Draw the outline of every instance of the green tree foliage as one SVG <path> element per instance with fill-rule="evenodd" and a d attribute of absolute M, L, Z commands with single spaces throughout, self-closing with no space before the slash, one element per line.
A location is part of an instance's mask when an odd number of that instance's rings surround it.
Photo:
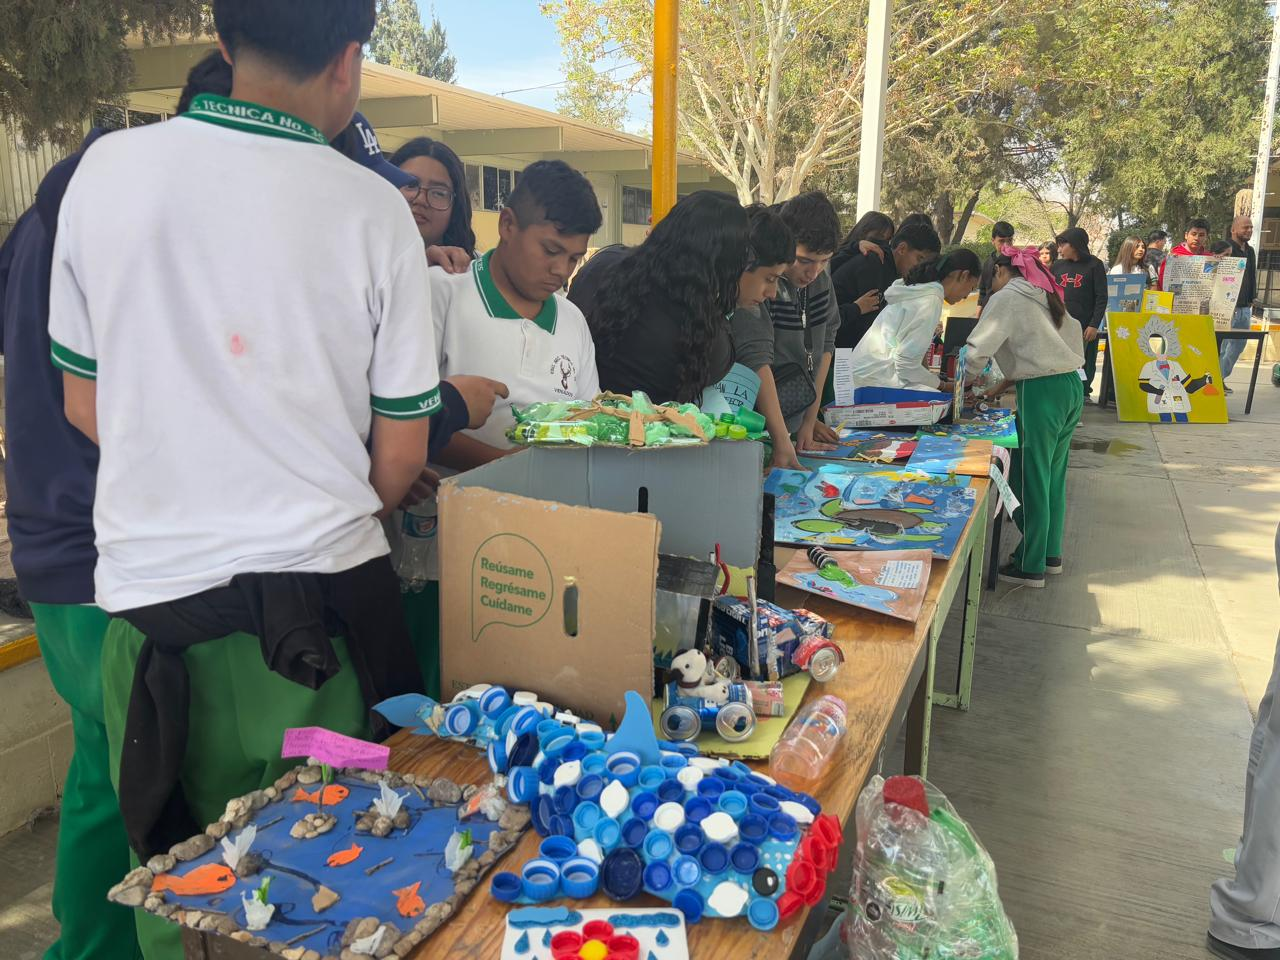
<path fill-rule="evenodd" d="M 64 147 L 78 142 L 83 134 L 83 123 L 98 102 L 119 100 L 126 94 L 133 69 L 125 38 L 156 42 L 199 31 L 209 26 L 201 0 L 5 0 L 0 3 L 0 118 L 16 125 L 25 142 L 34 143 L 47 138 Z"/>
<path fill-rule="evenodd" d="M 379 0 L 376 26 L 369 44 L 369 54 L 374 61 L 445 82 L 453 82 L 456 75 L 456 58 L 449 52 L 446 33 L 433 11 L 429 30 L 422 25 L 416 0 Z"/>

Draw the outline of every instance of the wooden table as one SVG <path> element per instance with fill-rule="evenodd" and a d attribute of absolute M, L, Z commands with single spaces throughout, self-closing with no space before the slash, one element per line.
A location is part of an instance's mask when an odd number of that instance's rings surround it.
<path fill-rule="evenodd" d="M 847 660 L 828 684 L 811 684 L 806 697 L 834 694 L 849 704 L 849 733 L 839 754 L 813 792 L 826 813 L 835 814 L 846 827 L 841 867 L 853 853 L 853 810 L 860 791 L 873 774 L 880 771 L 905 722 L 907 735 L 905 772 L 924 774 L 927 768 L 930 716 L 933 703 L 968 709 L 991 481 L 974 479 L 979 501 L 950 561 L 934 561 L 921 615 L 915 624 L 853 608 L 819 596 L 780 587 L 778 601 L 783 606 L 806 606 L 832 621 Z M 766 935 L 756 931 L 744 920 L 707 920 L 688 929 L 692 960 L 744 960 L 803 956 L 818 935 L 826 913 L 824 903 Z M 453 957 L 498 958 L 509 907 L 489 897 L 487 876 L 459 911 L 412 955 L 419 960 Z M 449 777 L 459 783 L 484 783 L 491 775 L 484 753 L 473 748 L 401 731 L 390 739 L 392 770 Z M 934 693 L 936 649 L 947 615 L 962 583 L 965 587 L 965 626 L 955 692 Z M 269 954 L 220 937 L 183 931 L 188 960 L 260 960 Z M 522 840 L 494 869 L 515 870 L 536 855 L 540 839 L 531 828 Z M 581 908 L 617 908 L 601 893 L 588 902 L 574 901 Z M 664 902 L 646 894 L 631 903 L 637 906 L 664 906 Z M 784 566 L 792 551 L 778 547 L 777 568 Z M 830 889 L 827 893 L 843 896 L 847 891 Z"/>

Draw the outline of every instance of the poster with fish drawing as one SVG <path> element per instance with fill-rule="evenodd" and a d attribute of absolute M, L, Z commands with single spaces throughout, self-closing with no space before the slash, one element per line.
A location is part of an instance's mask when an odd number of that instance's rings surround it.
<path fill-rule="evenodd" d="M 796 552 L 777 576 L 778 582 L 854 606 L 912 622 L 918 618 L 928 585 L 933 553 L 924 549 L 876 552 L 858 551 L 831 551 L 815 546 Z"/>
<path fill-rule="evenodd" d="M 976 490 L 972 487 L 909 481 L 897 477 L 852 473 L 831 467 L 812 472 L 775 469 L 767 477 L 764 489 L 775 496 L 775 541 L 807 547 L 815 544 L 833 549 L 873 550 L 929 549 L 936 558 L 948 559 L 953 552 L 976 504 Z"/>
<path fill-rule="evenodd" d="M 906 464 L 906 469 L 939 475 L 960 474 L 970 476 L 987 476 L 990 469 L 993 445 L 991 441 L 958 437 L 921 436 L 915 451 Z"/>
<path fill-rule="evenodd" d="M 937 425 L 929 428 L 924 428 L 917 432 L 917 438 L 931 435 L 990 440 L 994 445 L 1009 448 L 1018 448 L 1019 442 L 1015 414 L 1010 410 L 993 408 L 983 411 L 973 411 L 974 419 L 967 422 Z"/>
<path fill-rule="evenodd" d="M 806 457 L 888 463 L 907 459 L 915 451 L 916 441 L 910 434 L 892 433 L 846 428 L 839 431 L 839 439 L 834 450 L 805 450 Z"/>
<path fill-rule="evenodd" d="M 1212 319 L 1204 315 L 1129 313 L 1113 315 L 1107 354 L 1112 367 L 1119 420 L 1131 422 L 1192 423 L 1225 423 L 1228 419 L 1226 401 L 1222 391 L 1218 349 Z"/>

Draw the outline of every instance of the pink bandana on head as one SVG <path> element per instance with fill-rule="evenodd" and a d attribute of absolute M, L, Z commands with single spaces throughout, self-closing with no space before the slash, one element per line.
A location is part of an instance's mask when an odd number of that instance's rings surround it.
<path fill-rule="evenodd" d="M 1048 293 L 1055 293 L 1060 299 L 1064 298 L 1064 290 L 1050 271 L 1039 261 L 1038 248 L 1034 246 L 1016 247 L 1007 245 L 1000 248 L 1001 253 L 1009 258 L 1013 266 L 1017 268 L 1026 281 Z"/>

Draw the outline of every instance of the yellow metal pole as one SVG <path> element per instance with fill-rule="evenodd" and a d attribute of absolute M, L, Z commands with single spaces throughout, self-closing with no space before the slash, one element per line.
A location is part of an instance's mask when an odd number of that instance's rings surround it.
<path fill-rule="evenodd" d="M 652 194 L 652 222 L 657 223 L 675 204 L 677 193 L 676 134 L 677 112 L 677 74 L 679 27 L 678 22 L 678 0 L 655 0 L 654 13 Z"/>

